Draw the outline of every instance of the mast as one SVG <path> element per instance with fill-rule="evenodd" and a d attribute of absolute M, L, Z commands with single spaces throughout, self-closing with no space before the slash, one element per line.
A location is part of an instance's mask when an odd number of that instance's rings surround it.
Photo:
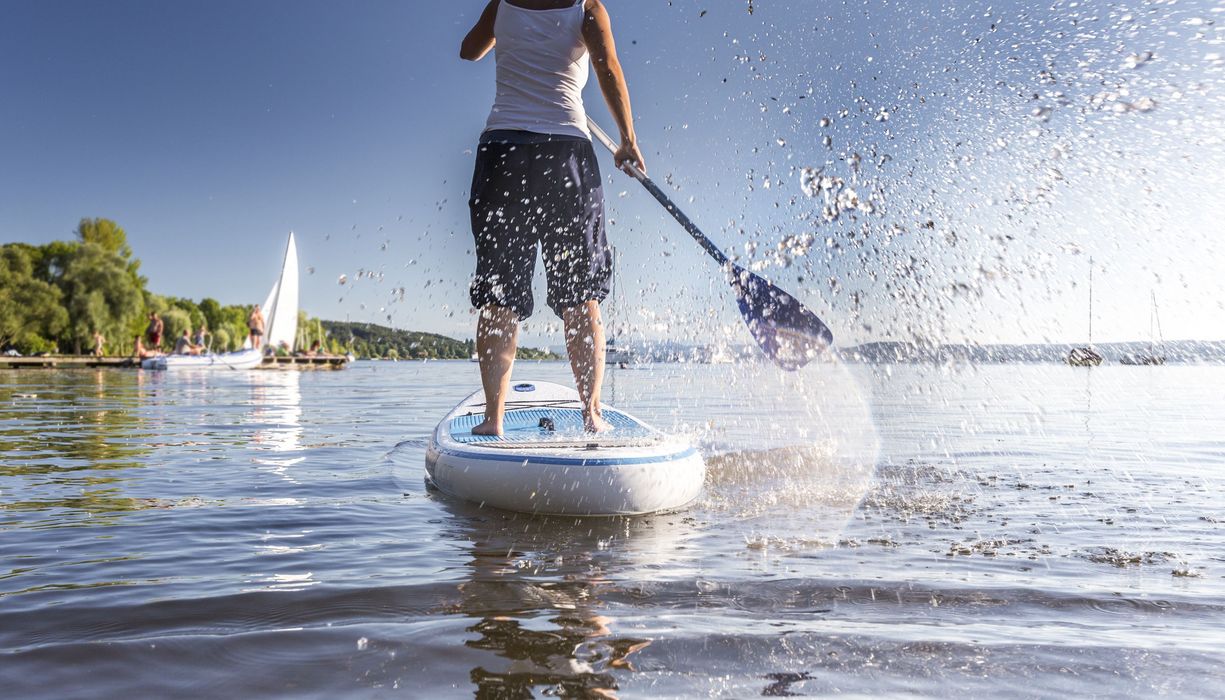
<path fill-rule="evenodd" d="M 1089 342 L 1089 347 L 1092 348 L 1093 344 L 1092 326 L 1093 316 L 1093 260 L 1091 256 L 1090 260 L 1089 281 L 1089 311 L 1088 320 Z"/>
<path fill-rule="evenodd" d="M 1154 319 L 1155 301 L 1154 299 L 1150 307 L 1150 356 L 1155 356 L 1155 346 Z M 1152 292 L 1149 293 L 1152 297 Z"/>
<path fill-rule="evenodd" d="M 1158 345 L 1163 343 L 1158 309 L 1154 291 L 1150 290 L 1151 303 L 1150 328 L 1150 349 L 1152 350 Z M 1154 327 L 1156 332 L 1155 337 L 1153 333 Z"/>

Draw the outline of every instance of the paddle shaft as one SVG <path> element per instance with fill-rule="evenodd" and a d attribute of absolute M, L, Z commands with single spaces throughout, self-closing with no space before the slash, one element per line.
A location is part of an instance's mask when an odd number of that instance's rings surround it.
<path fill-rule="evenodd" d="M 706 237 L 704 233 L 676 206 L 662 189 L 632 162 L 626 162 L 629 173 L 642 184 L 651 195 L 662 205 L 703 248 L 714 259 L 721 265 L 726 265 L 729 261 L 728 257 Z M 589 116 L 587 125 L 593 134 L 611 152 L 615 154 L 618 149 L 617 144 Z"/>

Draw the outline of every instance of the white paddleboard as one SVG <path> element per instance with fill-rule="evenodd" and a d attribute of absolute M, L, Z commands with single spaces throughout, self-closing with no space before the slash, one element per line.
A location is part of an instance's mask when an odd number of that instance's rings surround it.
<path fill-rule="evenodd" d="M 702 458 L 688 441 L 661 432 L 625 412 L 602 405 L 602 416 L 613 425 L 612 431 L 596 434 L 584 432 L 579 396 L 574 389 L 546 382 L 515 382 L 507 398 L 503 436 L 475 436 L 470 430 L 484 420 L 485 400 L 483 391 L 474 392 L 439 423 L 427 449 L 426 464 L 429 481 L 443 492 L 459 498 L 507 510 L 543 514 L 588 515 L 628 515 L 678 509 L 698 496 L 706 473 Z"/>

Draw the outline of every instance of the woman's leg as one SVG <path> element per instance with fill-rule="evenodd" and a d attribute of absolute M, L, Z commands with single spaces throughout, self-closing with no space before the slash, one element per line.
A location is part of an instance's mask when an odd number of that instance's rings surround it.
<path fill-rule="evenodd" d="M 565 327 L 566 345 L 577 387 L 582 402 L 585 427 L 588 432 L 605 432 L 613 427 L 600 416 L 600 403 L 606 352 L 604 331 L 598 301 L 590 300 L 581 305 L 564 309 L 562 315 Z"/>
<path fill-rule="evenodd" d="M 473 434 L 486 435 L 501 435 L 503 431 L 503 421 L 506 395 L 508 391 L 517 347 L 518 316 L 513 310 L 489 304 L 481 310 L 478 321 L 476 345 L 486 403 L 484 421 L 472 429 Z"/>

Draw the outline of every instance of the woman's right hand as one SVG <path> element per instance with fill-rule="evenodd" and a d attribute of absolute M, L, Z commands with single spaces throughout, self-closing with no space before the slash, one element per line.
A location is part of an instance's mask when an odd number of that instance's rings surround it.
<path fill-rule="evenodd" d="M 631 140 L 622 140 L 621 144 L 614 154 L 614 165 L 628 174 L 632 174 L 631 170 L 627 167 L 627 163 L 633 163 L 645 176 L 646 170 L 645 161 L 635 141 Z"/>

